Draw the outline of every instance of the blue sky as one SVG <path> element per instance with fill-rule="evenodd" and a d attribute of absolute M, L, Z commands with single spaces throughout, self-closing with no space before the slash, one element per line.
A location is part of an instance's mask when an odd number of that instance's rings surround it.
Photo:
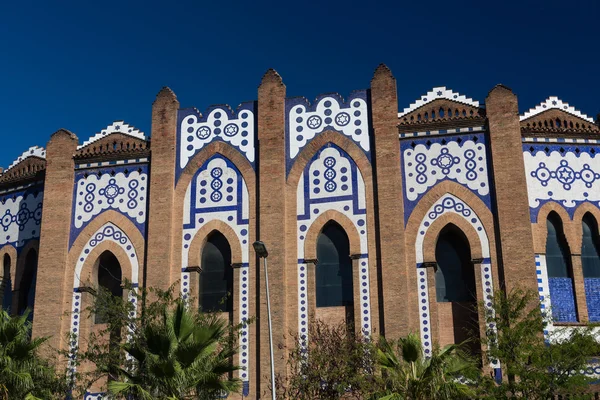
<path fill-rule="evenodd" d="M 5 2 L 0 6 L 0 74 L 3 94 L 0 101 L 0 134 L 5 145 L 0 147 L 0 165 L 5 167 L 32 144 L 44 146 L 52 133 L 63 126 L 77 134 L 81 142 L 116 120 L 123 120 L 150 134 L 151 103 L 162 85 L 173 88 L 183 107 L 195 106 L 201 110 L 212 104 L 227 103 L 235 107 L 242 101 L 254 100 L 262 75 L 269 68 L 274 68 L 283 76 L 288 95 L 315 98 L 319 93 L 338 92 L 344 96 L 354 89 L 367 88 L 376 65 L 386 62 L 397 78 L 401 109 L 435 86 L 445 86 L 482 102 L 495 83 L 508 84 L 518 95 L 522 112 L 554 94 L 594 118 L 600 110 L 600 61 L 598 23 L 600 1 L 466 1 L 462 2 L 342 1 L 215 2 L 153 1 L 138 2 L 122 0 L 118 2 L 105 1 Z"/>

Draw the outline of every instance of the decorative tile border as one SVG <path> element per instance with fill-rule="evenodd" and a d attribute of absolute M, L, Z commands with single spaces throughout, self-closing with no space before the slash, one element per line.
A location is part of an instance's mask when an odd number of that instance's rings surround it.
<path fill-rule="evenodd" d="M 76 170 L 79 169 L 93 168 L 109 166 L 114 166 L 144 163 L 148 163 L 149 159 L 147 158 L 137 158 L 139 159 L 118 160 L 90 163 L 86 163 L 76 164 L 75 167 Z"/>
<path fill-rule="evenodd" d="M 485 132 L 485 127 L 481 126 L 477 127 L 473 127 L 450 129 L 412 132 L 400 133 L 399 136 L 400 139 L 406 139 L 418 137 L 434 136 L 441 135 L 447 135 L 459 133 L 474 133 Z"/>

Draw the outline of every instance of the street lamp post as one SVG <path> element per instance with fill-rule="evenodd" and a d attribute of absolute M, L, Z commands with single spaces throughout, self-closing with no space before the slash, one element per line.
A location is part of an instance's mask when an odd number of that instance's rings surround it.
<path fill-rule="evenodd" d="M 268 324 L 269 338 L 270 358 L 271 374 L 271 382 L 272 400 L 276 400 L 275 385 L 274 357 L 273 352 L 272 324 L 271 319 L 270 299 L 269 292 L 268 273 L 267 266 L 267 262 L 268 252 L 265 245 L 262 241 L 257 241 L 253 243 L 254 249 L 259 258 L 263 258 L 265 281 L 266 292 L 267 308 Z"/>

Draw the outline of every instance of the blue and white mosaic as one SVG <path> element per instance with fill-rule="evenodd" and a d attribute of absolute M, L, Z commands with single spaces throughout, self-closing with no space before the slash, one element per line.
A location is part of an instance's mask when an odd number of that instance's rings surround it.
<path fill-rule="evenodd" d="M 600 207 L 600 156 L 597 155 L 600 148 L 592 146 L 558 145 L 531 144 L 522 146 L 526 173 L 529 203 L 532 221 L 537 221 L 537 213 L 542 205 L 550 201 L 555 201 L 565 207 L 572 217 L 577 206 L 584 202 L 589 202 Z"/>
<path fill-rule="evenodd" d="M 70 336 L 70 354 L 69 369 L 73 375 L 76 371 L 76 356 L 78 349 L 78 343 L 80 332 L 80 328 L 82 313 L 84 306 L 82 303 L 82 294 L 79 288 L 85 284 L 82 280 L 81 273 L 89 254 L 98 246 L 103 242 L 110 241 L 115 243 L 122 248 L 127 255 L 131 266 L 131 275 L 129 278 L 133 286 L 137 288 L 139 276 L 139 259 L 134 246 L 129 237 L 117 226 L 109 222 L 98 229 L 91 237 L 84 247 L 78 258 L 75 268 L 73 280 L 73 294 L 71 314 Z M 129 293 L 129 301 L 135 305 L 136 299 L 133 293 Z"/>
<path fill-rule="evenodd" d="M 7 244 L 11 244 L 18 248 L 24 246 L 30 239 L 39 238 L 42 218 L 43 196 L 42 185 L 29 187 L 25 190 L 6 194 L 0 196 L 0 246 Z"/>
<path fill-rule="evenodd" d="M 304 169 L 300 177 L 297 190 L 298 279 L 299 287 L 298 309 L 300 338 L 305 343 L 308 333 L 308 303 L 307 274 L 307 263 L 305 259 L 305 235 L 315 220 L 326 211 L 331 210 L 338 211 L 349 218 L 353 224 L 360 237 L 359 273 L 361 325 L 362 332 L 366 335 L 371 334 L 372 326 L 370 304 L 370 292 L 368 254 L 365 186 L 362 175 L 352 158 L 340 148 L 332 144 L 328 144 L 318 151 Z"/>
<path fill-rule="evenodd" d="M 251 102 L 241 104 L 235 113 L 227 106 L 216 106 L 209 109 L 204 116 L 193 108 L 178 110 L 178 143 L 177 178 L 186 166 L 192 157 L 208 144 L 217 140 L 223 141 L 230 144 L 239 150 L 254 167 L 255 159 L 255 104 Z"/>
<path fill-rule="evenodd" d="M 246 322 L 250 316 L 249 311 L 250 283 L 251 275 L 249 265 L 249 195 L 245 180 L 239 170 L 231 161 L 220 154 L 216 154 L 204 163 L 194 176 L 186 191 L 184 202 L 182 265 L 182 274 L 181 291 L 185 300 L 190 292 L 190 272 L 188 272 L 189 249 L 192 241 L 201 228 L 212 221 L 219 220 L 230 226 L 237 235 L 242 252 L 242 265 L 240 269 L 239 292 L 237 298 L 239 306 L 240 323 L 244 325 L 241 330 L 239 364 L 242 368 L 239 373 L 245 392 L 249 386 L 250 375 L 249 364 L 249 330 Z"/>
<path fill-rule="evenodd" d="M 350 138 L 370 157 L 369 121 L 366 91 L 357 91 L 352 93 L 345 102 L 338 94 L 324 95 L 318 98 L 312 105 L 304 98 L 292 98 L 286 99 L 287 161 L 288 173 L 295 159 L 302 149 L 317 135 L 328 130 L 338 132 Z"/>
<path fill-rule="evenodd" d="M 88 170 L 81 170 L 76 173 L 75 178 L 73 219 L 72 223 L 73 227 L 71 234 L 71 244 L 89 221 L 102 212 L 109 209 L 113 209 L 127 216 L 140 230 L 143 235 L 145 230 L 147 207 L 148 165 L 130 166 L 116 167 L 112 169 Z"/>
<path fill-rule="evenodd" d="M 411 141 L 405 140 L 401 142 L 401 149 L 403 162 L 405 209 L 405 222 L 415 206 L 427 191 L 441 181 L 446 180 L 454 181 L 468 187 L 490 207 L 490 187 L 484 134 L 470 136 L 451 136 L 422 139 Z"/>

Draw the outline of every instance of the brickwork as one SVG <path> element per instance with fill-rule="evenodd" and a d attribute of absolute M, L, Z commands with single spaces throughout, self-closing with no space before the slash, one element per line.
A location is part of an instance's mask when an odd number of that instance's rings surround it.
<path fill-rule="evenodd" d="M 258 89 L 258 166 L 260 172 L 258 178 L 258 231 L 257 238 L 265 243 L 269 252 L 268 256 L 271 311 L 274 358 L 278 361 L 275 368 L 275 373 L 283 377 L 287 375 L 287 356 L 284 349 L 290 344 L 289 335 L 289 327 L 294 325 L 288 321 L 288 303 L 292 302 L 291 293 L 287 293 L 288 277 L 294 276 L 292 271 L 296 264 L 294 258 L 290 259 L 295 243 L 289 239 L 295 238 L 294 227 L 285 220 L 292 197 L 286 190 L 285 155 L 285 100 L 286 88 L 280 76 L 273 70 L 267 70 Z M 258 395 L 262 397 L 269 397 L 270 371 L 269 338 L 267 319 L 267 309 L 264 272 L 257 264 L 258 322 L 259 329 L 258 338 L 258 373 L 261 377 Z"/>
<path fill-rule="evenodd" d="M 393 337 L 407 334 L 411 330 L 410 319 L 405 316 L 402 308 L 397 306 L 406 298 L 409 292 L 408 266 L 406 262 L 404 243 L 404 233 L 402 221 L 404 213 L 402 190 L 402 177 L 397 125 L 398 121 L 398 106 L 396 88 L 396 80 L 386 65 L 379 65 L 371 82 L 371 93 L 375 174 L 374 179 L 376 187 L 375 195 L 377 211 L 376 229 L 378 262 L 378 281 L 381 294 L 380 319 L 386 322 L 380 326 L 381 333 Z"/>
<path fill-rule="evenodd" d="M 66 130 L 60 130 L 53 134 L 46 147 L 46 158 L 47 162 L 45 179 L 44 208 L 41 225 L 40 247 L 36 291 L 36 316 L 33 332 L 33 337 L 52 336 L 48 343 L 49 347 L 60 348 L 60 342 L 65 333 L 61 328 L 61 321 L 64 311 L 69 309 L 68 304 L 71 292 L 65 292 L 64 287 L 68 256 L 68 246 L 74 175 L 74 162 L 73 158 L 78 142 L 77 136 Z"/>
<path fill-rule="evenodd" d="M 179 262 L 174 260 L 173 239 L 176 230 L 173 218 L 174 209 L 175 167 L 177 135 L 177 112 L 179 104 L 174 93 L 168 88 L 163 88 L 158 94 L 152 108 L 152 160 L 150 174 L 150 192 L 148 208 L 148 238 L 147 255 L 148 263 L 146 268 L 147 274 L 145 282 L 147 286 L 165 289 L 179 279 L 180 269 Z"/>
<path fill-rule="evenodd" d="M 500 266 L 502 270 L 501 279 L 508 290 L 518 286 L 535 290 L 535 277 L 528 271 L 534 261 L 531 226 L 529 222 L 527 187 L 523 160 L 521 154 L 522 150 L 517 97 L 506 86 L 498 85 L 491 91 L 486 99 L 486 109 L 491 146 L 491 150 L 496 199 L 496 218 L 498 239 L 502 244 Z"/>
<path fill-rule="evenodd" d="M 77 326 L 81 306 L 91 299 L 79 291 L 81 284 L 96 286 L 98 258 L 104 250 L 113 253 L 121 265 L 122 276 L 149 287 L 167 288 L 177 282 L 183 296 L 197 296 L 204 245 L 212 232 L 219 231 L 229 242 L 234 273 L 233 311 L 222 316 L 234 323 L 257 317 L 240 338 L 241 352 L 234 360 L 247 368 L 240 372 L 245 398 L 270 398 L 270 366 L 265 283 L 262 263 L 251 247 L 256 239 L 267 245 L 276 375 L 288 375 L 287 352 L 316 318 L 333 325 L 353 322 L 357 333 L 395 339 L 410 332 L 419 332 L 427 355 L 436 343 L 443 345 L 467 339 L 466 329 L 485 335 L 483 312 L 474 310 L 475 303 L 438 302 L 436 295 L 436 249 L 441 231 L 451 224 L 463 233 L 469 243 L 477 301 L 490 308 L 494 290 L 522 287 L 539 291 L 542 309 L 552 307 L 559 323 L 575 325 L 600 319 L 599 278 L 584 277 L 581 258 L 584 214 L 600 220 L 600 144 L 598 123 L 554 96 L 519 117 L 517 96 L 501 84 L 489 92 L 483 108 L 479 102 L 445 87 L 434 88 L 405 108 L 399 107 L 395 77 L 384 64 L 376 68 L 368 90 L 355 91 L 345 98 L 337 94 L 321 95 L 313 102 L 300 98 L 287 98 L 282 78 L 273 70 L 266 71 L 258 88 L 257 101 L 244 103 L 235 111 L 225 106 L 210 106 L 204 115 L 192 108 L 182 109 L 173 91 L 164 87 L 153 102 L 151 139 L 124 121 L 116 121 L 80 145 L 75 135 L 63 129 L 52 135 L 46 150 L 32 146 L 0 176 L 0 224 L 6 234 L 0 237 L 0 261 L 6 253 L 11 260 L 1 277 L 10 276 L 13 310 L 18 306 L 20 286 L 29 284 L 24 276 L 26 253 L 39 250 L 33 336 L 51 336 L 50 346 L 67 350 L 66 333 L 79 331 L 79 336 L 98 328 L 87 321 Z M 353 306 L 316 307 L 317 242 L 328 221 L 339 223 L 348 238 L 352 264 Z M 571 258 L 572 278 L 548 278 L 546 262 L 547 218 L 552 211 L 560 217 Z M 90 392 L 102 392 L 103 383 L 90 388 Z"/>

